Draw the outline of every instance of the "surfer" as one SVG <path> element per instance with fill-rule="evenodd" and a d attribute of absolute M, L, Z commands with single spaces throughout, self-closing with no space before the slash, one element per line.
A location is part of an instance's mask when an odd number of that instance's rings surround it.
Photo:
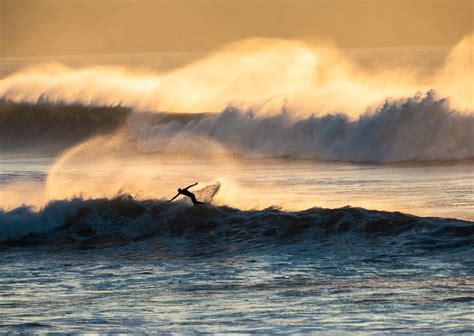
<path fill-rule="evenodd" d="M 198 184 L 197 182 L 193 184 L 188 186 L 188 187 L 181 189 L 182 188 L 178 188 L 178 192 L 176 196 L 174 196 L 171 200 L 167 201 L 170 202 L 180 195 L 182 195 L 186 196 L 190 198 L 192 202 L 195 206 L 199 204 L 206 204 L 203 202 L 197 201 L 197 200 L 194 194 L 188 190 L 190 188 Z"/>

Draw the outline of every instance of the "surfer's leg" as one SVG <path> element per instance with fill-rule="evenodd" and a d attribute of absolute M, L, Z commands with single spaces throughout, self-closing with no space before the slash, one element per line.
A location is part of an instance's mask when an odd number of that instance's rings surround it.
<path fill-rule="evenodd" d="M 193 204 L 193 205 L 202 204 L 206 204 L 203 202 L 197 201 L 196 197 L 193 195 L 191 196 L 190 197 Z"/>

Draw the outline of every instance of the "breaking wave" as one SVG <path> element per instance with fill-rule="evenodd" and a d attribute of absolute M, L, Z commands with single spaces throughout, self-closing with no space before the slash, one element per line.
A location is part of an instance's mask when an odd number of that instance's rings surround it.
<path fill-rule="evenodd" d="M 417 217 L 396 212 L 373 211 L 348 207 L 337 209 L 314 208 L 296 212 L 287 212 L 272 208 L 263 210 L 245 211 L 229 207 L 208 205 L 195 208 L 183 202 L 169 203 L 157 200 L 139 201 L 127 195 L 121 195 L 111 199 L 94 199 L 90 200 L 76 199 L 50 202 L 43 210 L 36 212 L 26 206 L 9 211 L 0 211 L 0 240 L 4 246 L 23 246 L 42 245 L 84 249 L 122 246 L 144 241 L 160 242 L 168 244 L 172 249 L 178 245 L 177 240 L 184 242 L 185 248 L 225 249 L 231 246 L 244 249 L 263 246 L 312 243 L 341 238 L 348 235 L 374 239 L 381 238 L 387 243 L 419 248 L 434 249 L 460 248 L 470 246 L 474 243 L 474 223 L 453 219 L 427 218 Z"/>
<path fill-rule="evenodd" d="M 126 129 L 127 138 L 134 139 L 139 152 L 184 152 L 188 143 L 214 143 L 230 153 L 253 158 L 287 157 L 336 161 L 381 162 L 455 160 L 470 159 L 474 157 L 474 114 L 462 113 L 451 108 L 448 100 L 437 98 L 433 90 L 407 99 L 388 100 L 373 112 L 361 116 L 357 119 L 351 119 L 346 114 L 338 113 L 323 115 L 299 116 L 286 109 L 272 115 L 261 115 L 250 109 L 243 109 L 231 106 L 220 113 L 140 113 L 121 106 L 109 107 L 91 107 L 76 105 L 59 105 L 43 104 L 35 105 L 4 103 L 0 115 L 0 143 L 4 149 L 21 147 L 52 146 L 64 148 L 98 135 L 111 134 L 120 129 Z"/>
<path fill-rule="evenodd" d="M 412 98 L 386 102 L 372 114 L 366 114 L 355 120 L 351 120 L 346 114 L 333 114 L 295 118 L 293 114 L 285 110 L 278 114 L 270 116 L 260 116 L 252 111 L 243 111 L 231 106 L 222 113 L 195 120 L 176 120 L 156 125 L 131 124 L 131 132 L 140 139 L 141 150 L 158 151 L 184 134 L 203 137 L 214 141 L 223 146 L 230 152 L 252 157 L 282 157 L 305 158 L 340 161 L 377 162 L 418 161 L 425 160 L 451 160 L 474 158 L 474 115 L 460 113 L 450 108 L 446 99 L 436 99 L 433 92 L 429 92 L 424 95 L 417 95 Z"/>

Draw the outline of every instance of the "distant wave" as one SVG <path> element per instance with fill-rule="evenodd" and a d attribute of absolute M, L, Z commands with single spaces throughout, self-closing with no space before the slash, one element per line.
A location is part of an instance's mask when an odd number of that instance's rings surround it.
<path fill-rule="evenodd" d="M 179 144 L 186 146 L 185 138 L 192 138 L 194 143 L 211 141 L 233 154 L 256 158 L 287 157 L 326 160 L 364 162 L 439 161 L 474 159 L 474 114 L 461 113 L 451 108 L 447 100 L 436 98 L 434 91 L 398 100 L 388 100 L 374 112 L 352 120 L 344 113 L 319 116 L 299 117 L 291 111 L 283 109 L 280 113 L 271 115 L 260 115 L 251 110 L 243 110 L 236 107 L 229 107 L 220 113 L 138 113 L 124 107 L 89 107 L 77 105 L 33 105 L 8 103 L 1 106 L 0 121 L 0 142 L 3 148 L 36 146 L 43 144 L 66 147 L 100 134 L 112 133 L 124 127 L 128 130 L 127 136 L 136 140 L 138 150 L 145 152 L 179 151 Z"/>
<path fill-rule="evenodd" d="M 240 248 L 295 244 L 309 244 L 346 237 L 375 239 L 380 238 L 386 243 L 391 242 L 406 247 L 433 249 L 452 249 L 470 246 L 474 243 L 474 223 L 453 219 L 431 218 L 422 218 L 395 212 L 372 211 L 359 208 L 322 209 L 316 208 L 295 212 L 288 212 L 271 208 L 263 210 L 245 211 L 229 207 L 208 205 L 197 207 L 190 206 L 182 202 L 170 203 L 158 200 L 138 201 L 127 195 L 122 195 L 112 199 L 106 199 L 53 201 L 38 213 L 27 207 L 22 207 L 9 211 L 0 211 L 0 241 L 3 246 L 26 246 L 41 245 L 84 249 L 122 246 L 144 241 L 159 241 L 171 245 L 175 238 L 186 244 L 186 249 L 218 249 L 227 248 L 231 245 Z"/>
<path fill-rule="evenodd" d="M 34 149 L 40 147 L 48 149 L 56 148 L 63 149 L 96 135 L 110 133 L 124 125 L 130 110 L 122 107 L 90 107 L 78 105 L 28 104 L 24 103 L 20 104 L 0 100 L 0 144 L 2 150 L 17 150 L 21 148 Z"/>

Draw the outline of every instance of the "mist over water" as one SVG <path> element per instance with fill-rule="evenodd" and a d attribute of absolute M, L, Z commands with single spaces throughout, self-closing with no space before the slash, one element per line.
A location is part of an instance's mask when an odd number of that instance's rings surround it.
<path fill-rule="evenodd" d="M 120 105 L 139 111 L 198 113 L 207 112 L 220 112 L 230 105 L 253 109 L 260 113 L 278 113 L 283 106 L 298 115 L 341 113 L 354 117 L 371 111 L 387 99 L 409 98 L 419 92 L 434 90 L 443 98 L 449 98 L 453 107 L 463 111 L 472 112 L 472 84 L 470 76 L 465 76 L 473 69 L 471 64 L 473 37 L 469 36 L 453 48 L 442 64 L 432 70 L 431 74 L 401 65 L 389 68 L 378 65 L 375 60 L 372 68 L 362 66 L 352 58 L 334 48 L 310 45 L 301 42 L 266 39 L 253 39 L 232 44 L 203 58 L 199 58 L 183 66 L 154 72 L 134 70 L 129 70 L 125 67 L 106 65 L 70 68 L 57 63 L 33 66 L 4 78 L 0 86 L 0 94 L 3 99 L 17 102 L 111 106 Z"/>

